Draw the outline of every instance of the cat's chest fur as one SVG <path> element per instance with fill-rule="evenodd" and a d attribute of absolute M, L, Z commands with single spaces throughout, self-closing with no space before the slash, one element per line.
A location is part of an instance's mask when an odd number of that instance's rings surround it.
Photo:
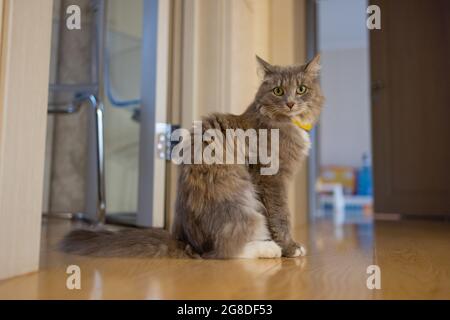
<path fill-rule="evenodd" d="M 308 155 L 311 144 L 310 140 L 309 133 L 293 124 L 287 124 L 279 127 L 279 145 L 280 165 L 280 169 L 286 170 L 291 173 L 296 171 L 299 167 L 304 158 Z"/>

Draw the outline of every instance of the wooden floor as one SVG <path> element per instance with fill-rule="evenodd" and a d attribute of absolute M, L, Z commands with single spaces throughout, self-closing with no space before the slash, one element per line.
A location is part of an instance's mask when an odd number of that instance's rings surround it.
<path fill-rule="evenodd" d="M 325 222 L 295 230 L 296 238 L 306 244 L 309 252 L 305 258 L 291 259 L 212 261 L 206 260 L 129 259 L 88 258 L 62 254 L 54 249 L 55 243 L 73 226 L 67 221 L 54 219 L 43 223 L 41 268 L 39 272 L 0 281 L 0 299 L 201 299 L 437 299 L 450 299 L 450 224 L 446 223 L 416 221 L 412 222 L 377 222 L 373 229 L 371 224 L 346 226 L 341 229 L 334 229 L 331 224 Z M 81 266 L 82 290 L 67 290 L 66 285 L 66 267 L 73 264 Z M 368 265 L 377 264 L 381 269 L 381 290 L 369 290 L 366 285 Z"/>

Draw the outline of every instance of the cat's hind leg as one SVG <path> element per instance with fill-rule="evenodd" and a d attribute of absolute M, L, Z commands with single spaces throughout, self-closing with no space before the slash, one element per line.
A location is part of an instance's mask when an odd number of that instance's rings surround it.
<path fill-rule="evenodd" d="M 254 259 L 261 258 L 276 258 L 281 257 L 282 253 L 281 247 L 271 239 L 270 233 L 267 227 L 266 217 L 262 213 L 262 204 L 257 200 L 255 192 L 251 185 L 248 185 L 247 189 L 242 191 L 239 196 L 239 201 L 227 204 L 227 209 L 219 209 L 214 213 L 221 213 L 211 221 L 210 226 L 216 224 L 214 236 L 214 249 L 206 251 L 202 255 L 203 258 L 219 258 L 223 259 L 238 258 Z M 216 226 L 220 223 L 220 227 Z"/>
<path fill-rule="evenodd" d="M 178 240 L 188 243 L 204 259 L 256 258 L 275 258 L 281 256 L 281 248 L 272 240 L 267 224 L 267 220 L 264 214 L 264 208 L 257 195 L 253 184 L 246 168 L 242 166 L 222 166 L 194 167 L 190 166 L 182 169 L 179 188 L 183 190 L 177 202 L 177 212 L 174 231 Z"/>
<path fill-rule="evenodd" d="M 282 254 L 282 249 L 278 244 L 271 239 L 270 233 L 267 227 L 267 221 L 265 216 L 261 212 L 262 205 L 256 198 L 256 194 L 252 191 L 246 194 L 248 201 L 247 203 L 251 204 L 246 212 L 248 220 L 252 221 L 251 228 L 249 228 L 249 238 L 241 247 L 237 252 L 233 258 L 244 258 L 248 259 L 263 258 L 279 258 Z"/>

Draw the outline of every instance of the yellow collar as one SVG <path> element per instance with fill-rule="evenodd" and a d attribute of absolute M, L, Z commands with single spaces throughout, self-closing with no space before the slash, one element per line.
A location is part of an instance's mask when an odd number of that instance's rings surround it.
<path fill-rule="evenodd" d="M 293 117 L 291 121 L 292 121 L 293 124 L 302 129 L 308 132 L 312 129 L 312 124 L 310 123 L 305 122 L 301 121 L 298 117 Z"/>

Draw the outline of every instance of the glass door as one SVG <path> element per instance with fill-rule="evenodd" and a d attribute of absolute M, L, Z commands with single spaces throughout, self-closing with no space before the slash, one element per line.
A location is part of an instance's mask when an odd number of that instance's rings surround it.
<path fill-rule="evenodd" d="M 116 223 L 147 227 L 164 227 L 165 207 L 165 170 L 166 160 L 159 157 L 156 151 L 156 138 L 161 125 L 166 122 L 167 95 L 169 2 L 165 1 L 151 0 L 110 0 L 105 1 L 106 19 L 104 23 L 103 77 L 101 84 L 100 98 L 104 102 L 105 116 L 104 132 L 105 140 L 106 223 Z M 90 202 L 96 201 L 90 195 Z"/>
<path fill-rule="evenodd" d="M 104 71 L 102 100 L 104 101 L 105 113 L 105 172 L 107 217 L 109 221 L 120 221 L 134 224 L 138 207 L 139 148 L 140 117 L 141 109 L 141 88 L 142 24 L 143 19 L 142 14 L 143 0 L 134 0 L 125 2 L 120 0 L 108 0 L 107 5 L 107 16 L 105 32 Z"/>

